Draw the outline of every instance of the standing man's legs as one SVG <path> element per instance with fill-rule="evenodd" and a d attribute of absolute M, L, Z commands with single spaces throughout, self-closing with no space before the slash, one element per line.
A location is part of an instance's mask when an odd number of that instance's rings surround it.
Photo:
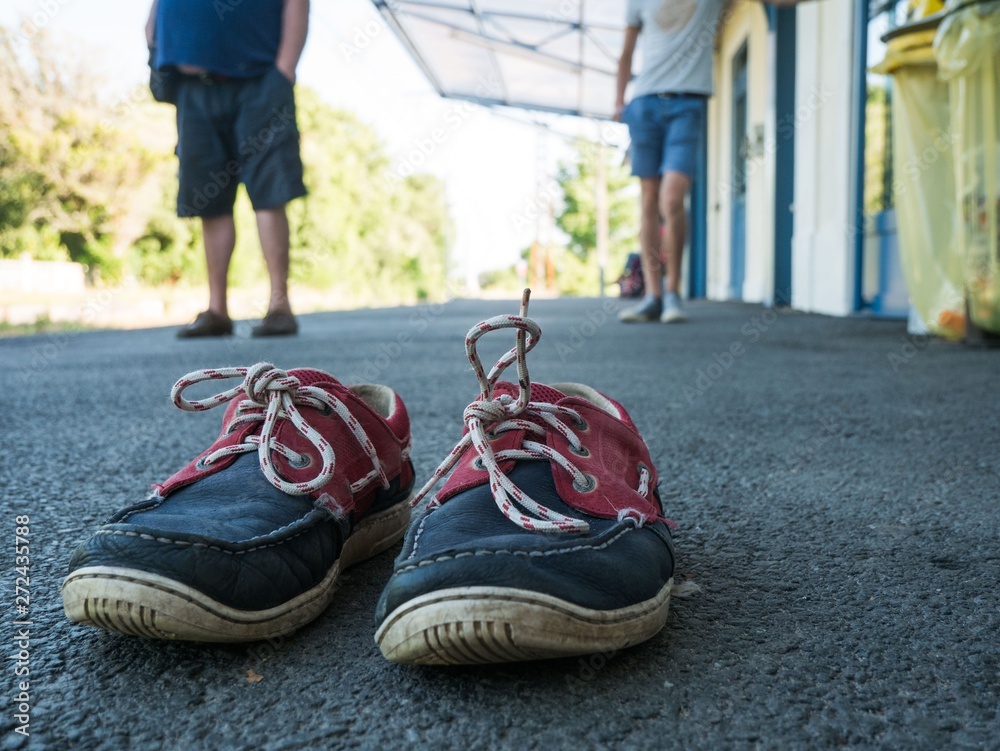
<path fill-rule="evenodd" d="M 235 244 L 235 226 L 232 212 L 238 184 L 238 170 L 231 168 L 233 151 L 229 146 L 230 135 L 224 125 L 224 115 L 231 102 L 230 86 L 210 85 L 194 77 L 186 77 L 180 84 L 177 103 L 178 155 L 178 217 L 201 219 L 209 289 L 209 308 L 198 315 L 194 322 L 177 330 L 177 337 L 184 338 L 227 335 L 232 333 L 232 322 L 228 314 L 227 285 L 228 271 Z"/>
<path fill-rule="evenodd" d="M 289 255 L 289 226 L 284 204 L 277 207 L 259 210 L 256 214 L 259 236 L 268 271 L 270 282 L 270 296 L 267 313 L 291 313 L 288 291 Z"/>
<path fill-rule="evenodd" d="M 202 218 L 202 227 L 209 286 L 209 310 L 221 318 L 228 318 L 227 289 L 229 265 L 235 246 L 235 225 L 232 213 Z"/>
<path fill-rule="evenodd" d="M 252 330 L 253 336 L 275 336 L 297 334 L 298 325 L 290 307 L 288 286 L 290 255 L 289 224 L 286 211 L 287 202 L 306 195 L 296 119 L 293 83 L 278 69 L 273 69 L 252 84 L 244 93 L 240 116 L 235 124 L 239 143 L 253 145 L 247 152 L 241 175 L 257 217 L 258 233 L 270 280 L 270 294 L 263 322 Z M 268 134 L 266 143 L 260 133 Z"/>

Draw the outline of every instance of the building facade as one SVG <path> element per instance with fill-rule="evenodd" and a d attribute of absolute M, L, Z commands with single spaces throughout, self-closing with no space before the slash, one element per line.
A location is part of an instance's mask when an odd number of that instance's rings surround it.
<path fill-rule="evenodd" d="M 704 225 L 692 249 L 690 284 L 692 295 L 790 306 L 803 311 L 842 316 L 860 312 L 903 318 L 909 309 L 896 249 L 891 162 L 891 79 L 867 71 L 885 53 L 879 37 L 904 21 L 906 3 L 901 0 L 817 0 L 779 11 L 756 2 L 735 2 L 726 13 L 716 41 L 716 93 L 710 103 L 705 176 L 694 197 L 694 216 L 704 210 Z"/>

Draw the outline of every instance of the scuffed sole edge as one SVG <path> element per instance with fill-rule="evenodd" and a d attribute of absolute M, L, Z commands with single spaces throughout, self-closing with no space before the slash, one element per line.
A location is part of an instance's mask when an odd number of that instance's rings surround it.
<path fill-rule="evenodd" d="M 376 555 L 390 547 L 402 537 L 409 523 L 409 506 L 406 502 L 363 521 L 346 542 L 340 558 L 319 584 L 286 603 L 266 610 L 244 611 L 224 605 L 195 589 L 166 577 L 134 569 L 104 566 L 84 567 L 73 572 L 63 581 L 62 592 L 65 615 L 72 621 L 126 634 L 159 639 L 207 642 L 236 642 L 255 641 L 289 634 L 316 618 L 331 602 L 340 570 Z"/>
<path fill-rule="evenodd" d="M 386 659 L 403 664 L 444 665 L 500 663 L 566 657 L 624 648 L 647 640 L 660 631 L 666 622 L 673 583 L 672 578 L 654 598 L 632 606 L 609 611 L 587 609 L 552 596 L 526 590 L 491 587 L 468 587 L 443 590 L 418 597 L 396 608 L 377 630 L 375 640 Z"/>

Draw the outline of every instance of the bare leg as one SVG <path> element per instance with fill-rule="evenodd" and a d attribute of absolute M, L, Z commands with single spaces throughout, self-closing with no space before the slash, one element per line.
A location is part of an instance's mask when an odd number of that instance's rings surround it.
<path fill-rule="evenodd" d="M 659 198 L 661 190 L 661 178 L 641 178 L 641 220 L 640 237 L 641 259 L 646 296 L 660 297 L 663 272 Z"/>
<path fill-rule="evenodd" d="M 202 226 L 210 295 L 209 310 L 220 316 L 228 318 L 227 295 L 227 285 L 229 265 L 235 245 L 235 223 L 231 214 L 202 218 Z"/>
<path fill-rule="evenodd" d="M 691 184 L 690 178 L 683 173 L 671 171 L 663 176 L 660 192 L 660 210 L 664 221 L 663 247 L 666 261 L 667 291 L 677 293 L 679 288 L 683 253 L 687 235 L 687 220 L 684 201 Z"/>
<path fill-rule="evenodd" d="M 285 205 L 274 208 L 257 211 L 257 222 L 260 241 L 270 279 L 270 298 L 267 312 L 291 313 L 288 294 L 289 252 L 289 228 Z"/>

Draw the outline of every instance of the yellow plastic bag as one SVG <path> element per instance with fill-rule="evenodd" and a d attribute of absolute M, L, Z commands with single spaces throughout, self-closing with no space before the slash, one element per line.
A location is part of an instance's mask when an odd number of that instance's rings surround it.
<path fill-rule="evenodd" d="M 964 333 L 964 279 L 962 258 L 958 242 L 956 196 L 948 86 L 938 79 L 932 46 L 936 28 L 924 22 L 910 30 L 902 29 L 889 40 L 886 58 L 875 70 L 893 75 L 892 121 L 894 188 L 901 264 L 911 302 L 932 333 L 952 339 L 960 339 Z"/>
<path fill-rule="evenodd" d="M 955 169 L 956 199 L 960 214 L 958 241 L 965 260 L 965 283 L 970 317 L 977 326 L 994 333 L 1000 333 L 1000 188 L 1000 25 L 1000 1 L 972 3 L 948 3 L 953 9 L 941 23 L 934 42 L 934 51 L 941 79 L 949 84 L 952 126 L 955 142 Z"/>

